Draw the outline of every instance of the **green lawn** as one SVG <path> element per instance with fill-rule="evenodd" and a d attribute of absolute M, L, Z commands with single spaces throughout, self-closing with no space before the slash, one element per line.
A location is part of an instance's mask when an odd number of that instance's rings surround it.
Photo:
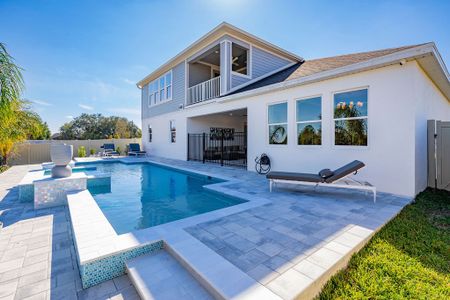
<path fill-rule="evenodd" d="M 414 203 L 404 208 L 401 213 L 376 234 L 363 249 L 352 257 L 347 268 L 341 271 L 330 279 L 317 299 L 450 299 L 450 193 L 443 191 L 435 192 L 428 190 L 418 195 Z"/>

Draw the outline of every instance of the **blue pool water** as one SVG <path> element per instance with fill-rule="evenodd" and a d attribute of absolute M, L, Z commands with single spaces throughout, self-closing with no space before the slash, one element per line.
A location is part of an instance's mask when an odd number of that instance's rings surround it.
<path fill-rule="evenodd" d="M 77 167 L 72 168 L 72 173 L 77 173 L 89 171 L 95 171 L 96 169 L 96 167 L 92 166 L 75 166 Z M 51 175 L 51 169 L 48 169 L 44 171 L 44 175 Z"/>
<path fill-rule="evenodd" d="M 234 205 L 239 204 L 246 201 L 207 190 L 203 186 L 210 184 L 221 182 L 221 180 L 196 174 L 189 173 L 145 163 L 136 164 L 108 163 L 96 163 L 97 171 L 111 174 L 111 188 L 91 187 L 89 190 L 103 212 L 118 234 L 120 234 L 169 222 Z"/>

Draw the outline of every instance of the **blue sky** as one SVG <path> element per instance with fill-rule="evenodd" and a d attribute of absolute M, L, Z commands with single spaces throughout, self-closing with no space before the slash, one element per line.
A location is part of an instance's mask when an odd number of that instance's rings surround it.
<path fill-rule="evenodd" d="M 34 108 L 50 126 L 53 133 L 64 123 L 84 112 L 124 116 L 133 120 L 140 126 L 140 91 L 136 88 L 135 83 L 224 20 L 307 59 L 435 41 L 447 67 L 450 63 L 450 1 L 302 1 L 258 0 L 126 1 L 67 1 L 48 0 L 44 1 L 0 0 L 0 42 L 5 43 L 19 65 L 23 67 L 26 86 L 24 97 L 34 102 Z"/>

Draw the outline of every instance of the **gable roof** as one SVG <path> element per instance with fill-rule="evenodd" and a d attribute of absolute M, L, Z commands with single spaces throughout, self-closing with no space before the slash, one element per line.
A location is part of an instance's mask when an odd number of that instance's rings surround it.
<path fill-rule="evenodd" d="M 235 94 L 251 90 L 278 83 L 309 76 L 315 74 L 336 69 L 358 63 L 364 62 L 376 58 L 388 55 L 405 50 L 421 46 L 426 44 L 418 44 L 416 45 L 406 46 L 359 53 L 349 54 L 303 61 L 274 74 L 234 91 L 229 94 Z"/>
<path fill-rule="evenodd" d="M 209 32 L 193 43 L 174 57 L 141 80 L 137 84 L 138 88 L 140 88 L 168 71 L 175 66 L 193 55 L 225 35 L 228 35 L 242 39 L 264 49 L 269 50 L 293 61 L 299 62 L 304 60 L 302 57 L 285 50 L 271 43 L 253 35 L 245 31 L 226 22 L 223 22 Z"/>

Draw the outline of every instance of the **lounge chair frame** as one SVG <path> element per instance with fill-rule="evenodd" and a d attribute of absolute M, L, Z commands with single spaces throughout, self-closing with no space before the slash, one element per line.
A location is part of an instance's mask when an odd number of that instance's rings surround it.
<path fill-rule="evenodd" d="M 373 200 L 376 204 L 376 187 L 367 182 L 361 182 L 356 179 L 349 177 L 357 172 L 350 174 L 330 183 L 324 182 L 315 182 L 301 181 L 281 179 L 269 179 L 269 189 L 271 193 L 275 184 L 275 183 L 279 183 L 296 184 L 301 185 L 314 186 L 314 190 L 315 189 L 320 186 L 327 187 L 338 188 L 359 190 L 370 191 L 373 193 Z M 351 182 L 355 184 L 350 184 L 344 181 L 346 180 Z"/>
<path fill-rule="evenodd" d="M 113 150 L 115 149 L 115 145 L 113 144 L 106 143 L 100 148 L 103 148 L 102 157 L 107 157 L 120 156 L 120 155 L 117 151 Z M 112 148 L 105 148 L 105 145 L 111 145 L 114 147 Z"/>

